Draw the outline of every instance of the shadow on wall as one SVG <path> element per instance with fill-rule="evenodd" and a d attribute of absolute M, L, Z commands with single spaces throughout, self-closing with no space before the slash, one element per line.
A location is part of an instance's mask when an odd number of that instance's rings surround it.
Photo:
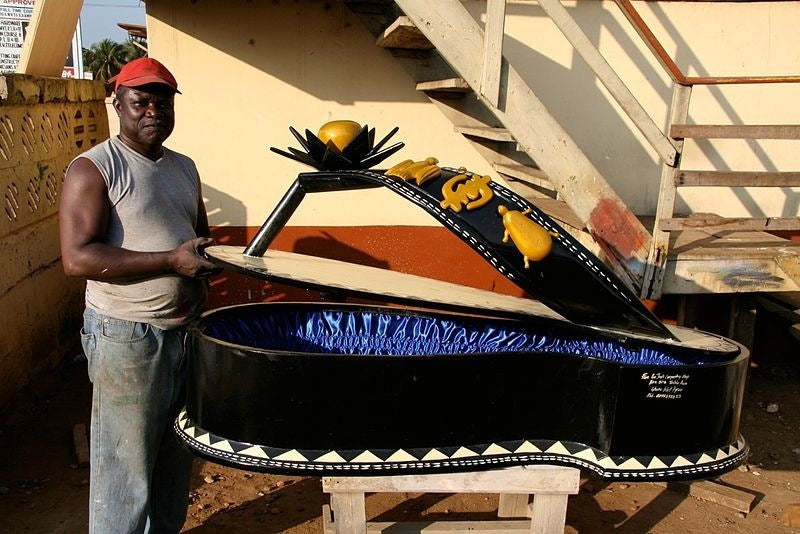
<path fill-rule="evenodd" d="M 247 221 L 247 213 L 246 208 L 243 202 L 207 184 L 203 176 L 201 176 L 203 196 L 210 227 L 224 227 L 231 226 L 233 221 Z"/>
<path fill-rule="evenodd" d="M 424 100 L 424 96 L 408 90 L 413 82 L 403 71 L 389 53 L 375 46 L 373 37 L 356 15 L 341 3 L 302 1 L 264 4 L 253 1 L 227 10 L 214 3 L 193 3 L 190 17 L 155 1 L 148 5 L 148 14 L 163 23 L 203 41 L 211 48 L 232 57 L 322 100 L 346 104 L 381 101 L 399 102 Z M 612 183 L 635 212 L 644 214 L 653 209 L 660 182 L 660 163 L 632 130 L 630 119 L 623 116 L 584 61 L 572 50 L 572 66 L 566 67 L 520 41 L 506 36 L 505 54 L 558 121 L 574 138 L 601 173 Z M 641 83 L 649 83 L 663 106 L 656 120 L 668 129 L 666 112 L 671 100 L 671 82 L 639 41 L 611 10 L 616 8 L 598 2 L 567 8 L 594 46 L 611 37 L 641 72 Z M 676 60 L 685 71 L 691 68 L 700 75 L 710 74 L 660 7 L 654 4 L 651 9 L 677 47 Z M 517 17 L 547 18 L 538 5 L 512 3 L 507 6 L 507 15 Z M 733 193 L 752 216 L 764 216 L 757 202 L 746 189 L 736 188 Z M 706 159 L 719 169 L 727 168 L 722 154 L 708 141 L 698 144 Z M 713 98 L 733 123 L 742 123 L 741 118 L 721 91 L 713 88 Z M 757 140 L 747 142 L 758 162 L 768 171 L 776 167 Z M 782 215 L 794 215 L 800 203 L 800 194 L 784 187 L 786 199 Z M 483 14 L 484 4 L 476 2 L 466 4 L 478 19 Z M 688 212 L 688 206 L 679 197 L 676 212 Z M 620 189 L 622 183 L 637 185 Z"/>
<path fill-rule="evenodd" d="M 579 55 L 573 51 L 573 62 L 570 70 L 542 56 L 526 44 L 506 36 L 504 43 L 505 54 L 549 110 L 570 134 L 602 174 L 612 180 L 616 175 L 635 180 L 640 190 L 630 193 L 628 200 L 633 205 L 646 205 L 648 199 L 656 197 L 660 178 L 660 161 L 654 161 L 649 150 L 630 130 L 631 121 L 609 102 L 608 93 L 601 86 L 591 70 Z M 606 40 L 610 34 L 617 46 L 621 47 L 667 110 L 672 100 L 672 83 L 665 71 L 655 66 L 648 50 L 641 48 L 641 40 L 630 35 L 630 29 L 621 24 L 601 2 L 581 4 L 581 9 L 566 8 L 595 47 L 599 46 L 601 33 Z M 696 76 L 717 76 L 725 73 L 709 72 L 658 3 L 646 4 L 667 31 L 677 50 L 673 59 L 685 74 L 693 69 Z M 714 102 L 725 114 L 730 124 L 743 124 L 747 122 L 718 86 L 708 86 Z M 718 170 L 746 170 L 746 169 L 731 169 L 724 156 L 711 140 L 698 140 L 697 145 L 704 157 Z M 779 170 L 764 148 L 764 143 L 757 140 L 744 140 L 754 159 L 767 171 Z M 746 188 L 732 188 L 731 190 L 751 216 L 767 216 Z M 800 193 L 788 187 L 779 189 L 786 198 L 779 216 L 794 216 L 800 207 Z M 546 18 L 548 16 L 536 5 L 507 4 L 507 15 Z M 678 197 L 675 212 L 685 213 L 692 210 Z M 615 139 L 613 144 L 598 143 L 599 140 L 613 132 Z M 662 131 L 668 131 L 670 125 L 667 114 L 661 118 Z M 630 194 L 636 194 L 640 198 L 630 199 Z"/>
<path fill-rule="evenodd" d="M 191 16 L 181 16 L 155 2 L 148 4 L 148 14 L 163 23 L 200 40 L 210 47 L 323 101 L 350 104 L 361 102 L 417 102 L 426 100 L 423 94 L 412 90 L 414 82 L 390 53 L 374 45 L 374 38 L 354 13 L 338 2 L 248 3 L 235 9 L 224 9 L 213 3 L 197 3 L 192 6 Z M 594 75 L 579 58 L 568 69 L 522 42 L 506 37 L 507 55 L 555 117 L 575 139 L 602 173 L 619 183 L 621 179 L 636 179 L 637 186 L 630 188 L 628 201 L 634 206 L 645 204 L 648 193 L 658 191 L 660 170 L 596 82 Z M 599 4 L 581 17 L 581 21 L 595 43 L 601 30 L 615 24 L 613 18 Z M 518 4 L 508 4 L 509 15 L 544 16 L 540 9 Z M 666 103 L 671 97 L 670 88 L 664 82 L 659 92 Z M 635 46 L 629 39 L 625 46 L 629 52 L 635 52 Z M 605 138 L 615 139 L 612 145 L 597 141 Z M 591 117 L 581 113 L 584 109 L 591 109 Z M 626 35 L 617 28 L 615 34 Z"/>
<path fill-rule="evenodd" d="M 652 3 L 651 8 L 657 19 L 668 31 L 670 37 L 677 44 L 677 52 L 674 61 L 680 66 L 684 74 L 692 67 L 696 71 L 698 76 L 720 75 L 720 73 L 712 73 L 707 70 L 692 51 L 689 45 L 660 6 L 656 3 Z M 716 103 L 724 112 L 731 124 L 742 124 L 746 122 L 726 97 L 718 86 L 709 86 L 709 90 Z M 697 144 L 700 150 L 713 165 L 715 169 L 727 171 L 732 169 L 726 163 L 723 157 L 710 140 L 698 140 Z M 753 154 L 754 160 L 758 161 L 766 171 L 780 171 L 767 154 L 761 142 L 752 138 L 744 141 Z M 800 192 L 785 187 L 780 189 L 786 198 L 782 212 L 779 216 L 795 216 L 800 208 Z M 743 188 L 732 188 L 733 193 L 752 216 L 768 216 L 758 205 L 755 199 Z M 681 203 L 677 208 L 687 210 L 686 205 Z"/>

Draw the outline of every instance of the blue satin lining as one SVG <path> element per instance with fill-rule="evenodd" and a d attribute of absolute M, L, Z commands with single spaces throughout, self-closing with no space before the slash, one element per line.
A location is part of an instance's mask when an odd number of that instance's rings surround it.
<path fill-rule="evenodd" d="M 671 366 L 714 363 L 729 359 L 731 355 L 723 354 L 714 359 L 714 355 L 699 352 L 677 356 L 665 353 L 663 347 L 655 348 L 626 347 L 614 341 L 597 337 L 590 339 L 576 338 L 574 333 L 562 334 L 551 328 L 526 328 L 518 324 L 513 330 L 507 324 L 487 322 L 459 322 L 442 318 L 363 311 L 354 312 L 334 310 L 320 311 L 308 311 L 234 315 L 230 314 L 208 317 L 204 322 L 206 335 L 219 340 L 248 347 L 306 353 L 377 355 L 467 355 L 473 353 L 527 352 L 532 353 L 559 353 L 567 355 L 593 357 L 625 364 Z"/>

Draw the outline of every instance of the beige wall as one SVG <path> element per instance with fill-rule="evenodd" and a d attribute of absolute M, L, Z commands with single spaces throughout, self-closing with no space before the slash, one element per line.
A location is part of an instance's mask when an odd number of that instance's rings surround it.
<path fill-rule="evenodd" d="M 396 125 L 406 148 L 386 163 L 435 155 L 445 165 L 464 165 L 474 171 L 493 174 L 486 163 L 414 86 L 402 67 L 384 50 L 375 47 L 373 38 L 343 3 L 317 0 L 258 2 L 238 0 L 222 3 L 181 0 L 151 0 L 147 2 L 150 53 L 175 72 L 184 94 L 177 97 L 178 125 L 169 145 L 195 158 L 204 180 L 212 225 L 258 226 L 296 176 L 308 168 L 267 151 L 269 146 L 297 146 L 287 127 L 316 129 L 329 119 L 348 118 L 376 127 L 379 136 Z M 621 196 L 639 214 L 654 212 L 660 169 L 656 156 L 535 2 L 508 2 L 506 55 Z M 795 28 L 800 19 L 800 2 L 636 2 L 637 7 L 679 65 L 689 75 L 735 75 L 798 74 L 800 55 Z M 665 126 L 671 90 L 666 76 L 612 2 L 581 1 L 565 4 L 592 41 L 596 43 L 658 124 Z M 692 123 L 800 123 L 800 83 L 795 85 L 697 88 L 690 113 Z M 362 191 L 311 196 L 289 223 L 301 225 L 434 224 L 426 215 L 386 191 Z M 753 142 L 723 141 L 687 144 L 684 168 L 711 168 L 796 170 L 800 165 L 796 141 Z M 692 191 L 679 198 L 679 208 L 731 215 L 797 215 L 799 191 L 786 188 L 772 191 Z M 464 3 L 480 19 L 486 2 L 470 1 Z"/>
<path fill-rule="evenodd" d="M 409 158 L 421 159 L 434 154 L 443 164 L 464 166 L 488 174 L 489 167 L 463 138 L 453 132 L 453 125 L 433 107 L 387 51 L 375 47 L 373 38 L 343 3 L 314 1 L 251 2 L 235 1 L 224 3 L 159 0 L 147 2 L 150 55 L 163 61 L 176 75 L 183 94 L 176 97 L 177 126 L 169 145 L 194 157 L 202 175 L 212 225 L 259 226 L 298 174 L 313 169 L 269 152 L 269 147 L 299 146 L 287 128 L 316 130 L 332 119 L 351 119 L 375 127 L 378 139 L 396 125 L 401 129 L 392 140 L 404 141 L 407 147 L 387 161 L 387 165 Z M 426 214 L 385 190 L 309 195 L 289 224 L 299 225 L 434 224 Z"/>
<path fill-rule="evenodd" d="M 98 82 L 42 78 L 20 75 L 0 76 L 0 188 L 4 196 L 4 210 L 0 218 L 0 248 L 2 255 L 0 266 L 0 314 L 2 318 L 0 341 L 0 407 L 4 404 L 37 373 L 51 368 L 72 350 L 76 351 L 83 299 L 83 281 L 78 279 L 67 279 L 61 268 L 57 221 L 58 202 L 64 173 L 69 162 L 82 151 L 108 136 L 107 121 L 103 104 L 103 86 Z"/>
<path fill-rule="evenodd" d="M 656 155 L 536 2 L 509 2 L 504 53 L 619 194 L 639 214 L 654 214 L 661 165 Z M 684 74 L 694 76 L 800 75 L 800 45 L 796 29 L 800 21 L 800 2 L 647 2 L 634 2 L 635 7 Z M 650 115 L 665 132 L 671 96 L 671 81 L 613 2 L 563 2 L 586 35 L 596 45 Z M 800 124 L 800 84 L 761 85 L 697 87 L 693 90 L 688 122 L 699 124 Z M 686 142 L 682 168 L 730 170 L 800 170 L 800 141 L 695 141 Z M 677 210 L 711 211 L 730 216 L 764 215 L 791 216 L 800 213 L 800 189 L 681 189 Z M 486 3 L 471 1 L 467 3 L 475 17 L 480 17 Z"/>

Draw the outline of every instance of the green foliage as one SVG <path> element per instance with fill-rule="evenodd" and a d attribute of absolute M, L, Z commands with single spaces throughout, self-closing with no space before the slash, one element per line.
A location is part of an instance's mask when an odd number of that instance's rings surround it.
<path fill-rule="evenodd" d="M 134 59 L 146 56 L 146 52 L 141 48 L 135 45 L 132 40 L 121 43 L 106 38 L 82 50 L 84 69 L 93 73 L 94 79 L 102 80 L 107 86 L 107 93 L 110 94 L 111 88 L 108 79 L 116 75 L 124 64 Z"/>

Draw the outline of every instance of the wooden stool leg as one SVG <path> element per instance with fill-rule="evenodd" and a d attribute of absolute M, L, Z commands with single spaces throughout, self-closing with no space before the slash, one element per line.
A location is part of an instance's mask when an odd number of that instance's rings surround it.
<path fill-rule="evenodd" d="M 514 518 L 527 517 L 529 513 L 528 505 L 529 495 L 525 494 L 499 494 L 498 518 Z"/>
<path fill-rule="evenodd" d="M 333 511 L 336 534 L 366 534 L 365 494 L 362 492 L 335 492 L 331 494 L 331 507 Z"/>
<path fill-rule="evenodd" d="M 533 504 L 531 524 L 531 534 L 563 534 L 566 516 L 568 494 L 535 494 Z"/>

